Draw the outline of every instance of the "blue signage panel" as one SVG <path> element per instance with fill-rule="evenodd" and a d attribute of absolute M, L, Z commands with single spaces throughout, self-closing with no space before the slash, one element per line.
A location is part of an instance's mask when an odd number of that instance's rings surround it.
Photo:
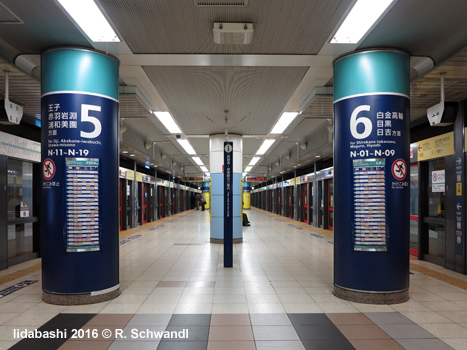
<path fill-rule="evenodd" d="M 355 290 L 386 291 L 404 290 L 408 288 L 409 220 L 409 134 L 409 98 L 401 94 L 388 93 L 371 95 L 350 97 L 336 101 L 334 105 L 335 117 L 335 158 L 334 169 L 336 198 L 335 214 L 338 219 L 335 222 L 335 259 L 344 262 L 335 269 L 335 285 Z"/>
<path fill-rule="evenodd" d="M 42 97 L 42 113 L 43 119 L 42 136 L 43 174 L 42 184 L 44 197 L 43 236 L 43 263 L 46 267 L 47 272 L 43 277 L 43 290 L 59 293 L 82 293 L 107 289 L 118 284 L 118 235 L 118 206 L 114 205 L 118 202 L 118 131 L 118 101 L 108 97 L 82 93 L 57 93 L 48 93 Z"/>
<path fill-rule="evenodd" d="M 233 142 L 224 142 L 224 267 L 233 267 Z"/>

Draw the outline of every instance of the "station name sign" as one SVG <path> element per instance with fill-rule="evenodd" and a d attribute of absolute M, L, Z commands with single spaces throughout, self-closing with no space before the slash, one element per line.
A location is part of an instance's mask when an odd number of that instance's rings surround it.
<path fill-rule="evenodd" d="M 247 177 L 246 180 L 246 182 L 262 182 L 267 181 L 267 178 L 263 177 Z"/>
<path fill-rule="evenodd" d="M 204 181 L 204 178 L 202 177 L 184 177 L 184 181 L 200 181 L 200 182 Z"/>

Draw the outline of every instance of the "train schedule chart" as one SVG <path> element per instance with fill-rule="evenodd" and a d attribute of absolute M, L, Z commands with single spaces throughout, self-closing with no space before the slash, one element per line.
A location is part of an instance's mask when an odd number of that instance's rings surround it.
<path fill-rule="evenodd" d="M 373 159 L 363 159 L 353 160 L 353 190 L 354 214 L 353 226 L 354 238 L 354 251 L 387 251 L 386 207 L 386 189 L 385 170 L 386 162 L 384 158 L 377 158 Z"/>
<path fill-rule="evenodd" d="M 66 220 L 66 248 L 67 252 L 77 252 L 96 251 L 100 250 L 100 245 L 99 238 L 100 234 L 99 207 L 99 159 L 93 158 L 66 158 Z"/>

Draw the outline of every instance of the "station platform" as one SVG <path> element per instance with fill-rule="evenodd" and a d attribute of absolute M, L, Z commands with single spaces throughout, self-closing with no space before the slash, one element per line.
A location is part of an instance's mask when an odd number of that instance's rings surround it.
<path fill-rule="evenodd" d="M 84 306 L 60 306 L 47 304 L 42 301 L 40 258 L 0 272 L 0 349 L 174 349 L 245 350 L 288 349 L 437 349 L 467 349 L 467 277 L 423 261 L 411 260 L 410 300 L 402 304 L 388 305 L 370 305 L 345 301 L 332 295 L 333 271 L 333 240 L 331 231 L 322 230 L 256 209 L 247 210 L 251 226 L 243 228 L 243 243 L 234 245 L 234 268 L 223 268 L 223 246 L 209 243 L 209 211 L 189 211 L 128 231 L 120 232 L 120 273 L 121 295 L 112 301 Z M 25 329 L 29 331 L 52 332 L 58 329 L 66 330 L 64 336 L 57 339 L 19 339 L 14 336 Z M 164 334 L 175 338 L 153 338 Z"/>

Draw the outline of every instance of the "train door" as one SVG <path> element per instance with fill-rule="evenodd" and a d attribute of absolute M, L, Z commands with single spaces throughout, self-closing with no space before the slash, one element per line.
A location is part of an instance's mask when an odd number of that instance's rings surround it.
<path fill-rule="evenodd" d="M 164 187 L 159 186 L 158 191 L 158 200 L 159 210 L 158 208 L 159 217 L 161 220 L 164 216 L 164 212 L 165 214 L 164 207 L 164 202 L 165 204 L 164 197 Z"/>
<path fill-rule="evenodd" d="M 318 226 L 320 227 L 324 227 L 324 223 L 326 222 L 324 218 L 325 213 L 324 210 L 324 202 L 325 198 L 324 193 L 325 193 L 324 188 L 324 181 L 318 181 L 318 204 L 319 208 L 318 217 Z"/>
<path fill-rule="evenodd" d="M 308 200 L 309 204 L 309 211 L 308 215 L 309 219 L 309 223 L 313 222 L 314 218 L 313 216 L 314 210 L 313 191 L 313 183 L 309 183 L 309 190 L 308 192 L 309 196 Z"/>
<path fill-rule="evenodd" d="M 327 200 L 328 208 L 327 207 L 328 213 L 327 218 L 328 220 L 328 228 L 329 230 L 333 230 L 333 223 L 334 215 L 333 210 L 334 210 L 333 206 L 334 202 L 334 196 L 333 179 L 327 180 L 328 182 L 328 187 L 327 185 L 328 191 L 328 202 Z"/>
<path fill-rule="evenodd" d="M 308 184 L 304 184 L 302 190 L 302 214 L 303 222 L 307 223 L 309 222 L 309 218 L 308 213 L 309 215 L 308 204 L 308 196 L 309 186 Z"/>
<path fill-rule="evenodd" d="M 141 183 L 142 187 L 141 196 L 141 206 L 142 224 L 144 224 L 148 222 L 148 195 L 149 185 L 146 183 Z"/>

